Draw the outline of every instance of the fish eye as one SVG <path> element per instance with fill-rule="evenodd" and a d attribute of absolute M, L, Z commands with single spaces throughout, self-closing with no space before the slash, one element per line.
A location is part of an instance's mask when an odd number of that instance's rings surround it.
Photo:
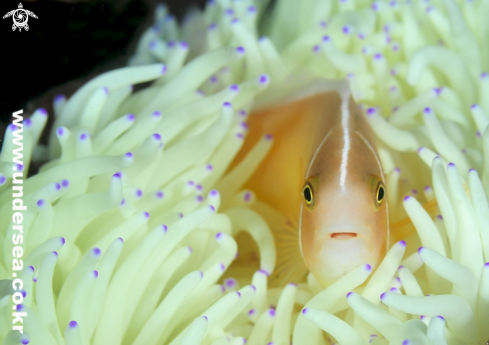
<path fill-rule="evenodd" d="M 311 188 L 307 183 L 303 190 L 303 194 L 306 204 L 311 205 L 311 204 L 313 201 L 313 193 Z"/>
<path fill-rule="evenodd" d="M 310 211 L 312 211 L 315 206 L 316 202 L 317 202 L 315 193 L 318 189 L 318 180 L 317 176 L 311 176 L 305 181 L 304 186 L 302 190 L 302 196 L 304 204 L 305 207 Z"/>
<path fill-rule="evenodd" d="M 377 206 L 380 206 L 382 202 L 385 197 L 385 189 L 382 183 L 379 183 L 378 188 L 377 186 L 376 199 Z"/>

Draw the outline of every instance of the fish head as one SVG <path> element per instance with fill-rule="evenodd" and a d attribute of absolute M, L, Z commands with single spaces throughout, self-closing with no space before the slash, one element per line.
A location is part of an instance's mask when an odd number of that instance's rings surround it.
<path fill-rule="evenodd" d="M 376 153 L 372 150 L 364 149 L 364 143 L 352 143 L 353 148 L 357 145 L 357 151 L 363 151 L 355 159 L 355 164 L 348 164 L 348 172 L 342 171 L 341 166 L 341 157 L 331 156 L 331 152 L 324 154 L 325 159 L 317 159 L 313 161 L 307 178 L 302 189 L 302 201 L 300 221 L 300 238 L 301 252 L 306 265 L 320 283 L 326 286 L 337 280 L 350 271 L 363 264 L 369 264 L 375 269 L 385 254 L 388 241 L 388 216 L 385 183 L 377 158 L 369 156 Z M 332 149 L 325 145 L 324 150 Z"/>

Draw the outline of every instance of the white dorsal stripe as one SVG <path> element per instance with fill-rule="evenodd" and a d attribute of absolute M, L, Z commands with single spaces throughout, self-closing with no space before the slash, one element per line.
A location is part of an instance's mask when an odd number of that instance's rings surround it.
<path fill-rule="evenodd" d="M 341 124 L 343 132 L 343 144 L 341 160 L 340 171 L 340 186 L 343 192 L 345 189 L 346 177 L 347 173 L 348 157 L 350 149 L 350 142 L 349 123 L 350 115 L 348 105 L 349 105 L 350 91 L 349 87 L 345 87 L 340 93 L 341 99 Z"/>

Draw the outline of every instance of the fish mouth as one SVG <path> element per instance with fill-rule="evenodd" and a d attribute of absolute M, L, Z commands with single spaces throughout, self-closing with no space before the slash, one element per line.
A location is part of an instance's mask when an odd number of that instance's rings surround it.
<path fill-rule="evenodd" d="M 361 239 L 370 242 L 371 232 L 369 228 L 363 225 L 359 224 L 343 223 L 333 224 L 323 228 L 323 239 L 329 240 L 340 241 L 359 240 Z"/>
<path fill-rule="evenodd" d="M 330 234 L 330 238 L 338 240 L 347 240 L 355 238 L 359 235 L 358 234 L 354 232 L 336 232 Z"/>

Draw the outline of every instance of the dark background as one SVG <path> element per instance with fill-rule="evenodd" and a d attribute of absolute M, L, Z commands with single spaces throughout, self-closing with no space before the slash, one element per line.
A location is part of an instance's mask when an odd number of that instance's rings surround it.
<path fill-rule="evenodd" d="M 146 0 L 72 0 L 54 1 L 46 0 L 34 1 L 22 1 L 23 8 L 37 15 L 39 19 L 28 17 L 29 31 L 12 31 L 13 21 L 11 17 L 0 20 L 0 142 L 3 137 L 6 125 L 10 122 L 12 112 L 24 108 L 24 116 L 28 115 L 36 108 L 42 106 L 49 110 L 53 97 L 60 92 L 69 96 L 88 80 L 105 71 L 127 65 L 128 58 L 133 54 L 138 39 L 144 30 L 153 23 L 153 14 L 156 4 L 160 2 L 166 3 L 170 12 L 180 20 L 191 5 L 204 6 L 205 0 L 172 0 L 168 1 Z M 0 18 L 10 11 L 18 8 L 19 0 L 0 0 Z"/>

